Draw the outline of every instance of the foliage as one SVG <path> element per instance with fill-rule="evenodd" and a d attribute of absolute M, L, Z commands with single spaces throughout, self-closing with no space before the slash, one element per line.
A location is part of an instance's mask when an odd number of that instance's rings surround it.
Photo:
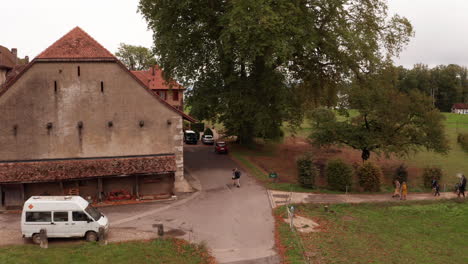
<path fill-rule="evenodd" d="M 385 57 L 396 56 L 412 34 L 412 28 L 408 20 L 397 15 L 389 17 L 385 0 L 359 0 L 347 1 L 337 0 L 321 1 L 279 0 L 200 1 L 184 0 L 175 1 L 157 0 L 140 0 L 139 11 L 148 22 L 148 26 L 154 33 L 155 52 L 168 77 L 177 78 L 187 87 L 193 87 L 188 95 L 187 103 L 192 107 L 191 114 L 200 119 L 223 122 L 227 135 L 237 135 L 240 143 L 250 143 L 255 136 L 268 139 L 281 137 L 281 126 L 285 120 L 292 126 L 297 126 L 301 123 L 304 107 L 324 103 L 331 106 L 337 101 L 337 92 L 343 79 L 366 72 L 382 62 Z"/>
<path fill-rule="evenodd" d="M 120 43 L 120 46 L 115 54 L 124 65 L 126 65 L 129 70 L 145 70 L 150 68 L 156 64 L 156 60 L 151 50 L 145 47 L 141 46 L 136 46 L 123 43 Z"/>
<path fill-rule="evenodd" d="M 452 64 L 448 65 L 439 65 L 431 69 L 429 69 L 427 65 L 417 64 L 411 69 L 406 69 L 399 67 L 397 75 L 398 75 L 397 86 L 400 90 L 407 91 L 414 89 L 416 89 L 424 93 L 433 99 L 433 104 L 441 111 L 450 112 L 451 108 L 454 103 L 468 103 L 468 68 L 461 66 Z"/>
<path fill-rule="evenodd" d="M 361 166 L 357 168 L 356 173 L 358 177 L 359 181 L 359 185 L 362 187 L 364 191 L 368 191 L 375 192 L 380 191 L 380 180 L 382 177 L 382 172 L 380 168 L 376 165 L 371 162 L 366 161 L 368 162 L 364 162 Z"/>
<path fill-rule="evenodd" d="M 205 124 L 203 123 L 192 123 L 191 125 L 191 129 L 196 133 L 197 139 L 197 140 L 200 139 L 200 134 L 205 128 Z"/>
<path fill-rule="evenodd" d="M 395 171 L 394 178 L 393 176 L 393 181 L 394 183 L 396 179 L 397 180 L 401 183 L 404 182 L 408 182 L 408 173 L 407 168 L 404 164 L 400 164 Z"/>
<path fill-rule="evenodd" d="M 204 133 L 202 134 L 207 135 L 212 135 L 213 137 L 213 132 L 208 126 L 204 131 Z"/>
<path fill-rule="evenodd" d="M 103 264 L 112 263 L 116 264 L 133 263 L 158 263 L 177 264 L 181 263 L 194 264 L 206 264 L 215 263 L 214 258 L 210 256 L 206 248 L 201 244 L 191 244 L 183 240 L 168 238 L 166 239 L 158 239 L 151 241 L 138 241 L 122 243 L 111 243 L 103 247 L 97 243 L 73 244 L 58 245 L 50 244 L 48 249 L 44 250 L 37 246 L 32 245 L 12 246 L 0 248 L 0 263 L 31 264 L 38 263 L 46 263 L 50 264 L 61 263 L 84 263 Z"/>
<path fill-rule="evenodd" d="M 352 167 L 339 159 L 329 161 L 326 168 L 326 172 L 328 183 L 329 188 L 333 190 L 346 191 L 346 187 L 348 187 L 348 192 L 352 183 L 352 179 L 353 171 Z"/>
<path fill-rule="evenodd" d="M 468 252 L 466 248 L 466 239 L 468 232 L 466 225 L 468 218 L 468 203 L 448 200 L 418 202 L 408 201 L 402 203 L 374 203 L 354 205 L 344 204 L 331 205 L 330 207 L 336 213 L 325 213 L 322 205 L 312 204 L 302 204 L 296 206 L 296 212 L 302 216 L 312 219 L 321 224 L 318 229 L 326 232 L 315 232 L 296 237 L 300 241 L 291 241 L 292 234 L 280 233 L 279 241 L 292 246 L 286 248 L 285 254 L 298 251 L 294 245 L 304 244 L 306 251 L 315 253 L 310 255 L 309 263 L 344 263 L 348 264 L 369 263 L 389 264 L 398 263 L 451 263 L 455 262 L 468 263 Z M 288 263 L 303 263 L 298 261 Z M 280 207 L 274 211 L 284 209 Z M 440 254 L 433 252 L 445 252 Z"/>
<path fill-rule="evenodd" d="M 317 109 L 311 114 L 313 130 L 309 138 L 316 144 L 320 146 L 325 146 L 333 144 L 344 144 L 361 151 L 363 160 L 367 160 L 373 152 L 378 154 L 383 153 L 388 154 L 392 153 L 403 156 L 413 152 L 419 151 L 423 148 L 440 153 L 446 153 L 449 149 L 447 140 L 444 132 L 443 115 L 432 106 L 431 99 L 415 89 L 407 93 L 397 90 L 392 83 L 392 65 L 387 68 L 382 69 L 380 73 L 356 80 L 350 86 L 342 100 L 341 108 L 337 111 L 342 117 L 341 121 L 337 119 L 335 113 L 328 109 Z M 357 110 L 357 115 L 351 116 L 348 109 Z"/>
<path fill-rule="evenodd" d="M 315 178 L 317 174 L 317 170 L 313 164 L 311 156 L 308 154 L 302 156 L 297 159 L 298 176 L 298 180 L 300 184 L 304 187 L 309 188 L 313 188 L 315 184 Z"/>
<path fill-rule="evenodd" d="M 443 174 L 441 169 L 437 167 L 425 167 L 423 173 L 423 178 L 424 186 L 427 188 L 431 188 L 432 184 L 431 184 L 433 179 L 436 178 L 439 183 L 442 178 Z"/>
<path fill-rule="evenodd" d="M 457 141 L 466 152 L 468 152 L 468 133 L 459 133 L 458 132 Z"/>

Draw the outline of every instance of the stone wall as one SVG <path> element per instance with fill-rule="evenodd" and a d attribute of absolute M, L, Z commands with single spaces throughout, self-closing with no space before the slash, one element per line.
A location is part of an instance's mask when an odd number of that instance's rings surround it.
<path fill-rule="evenodd" d="M 176 126 L 182 117 L 158 100 L 154 94 L 140 85 L 133 76 L 115 62 L 69 62 L 35 62 L 0 98 L 0 147 L 0 160 L 22 160 L 117 156 L 158 154 L 174 152 L 174 136 L 181 132 Z"/>

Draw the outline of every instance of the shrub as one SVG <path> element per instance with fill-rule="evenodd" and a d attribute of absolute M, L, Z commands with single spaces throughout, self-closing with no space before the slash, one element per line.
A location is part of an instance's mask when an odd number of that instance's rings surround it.
<path fill-rule="evenodd" d="M 317 171 L 315 167 L 312 162 L 311 157 L 310 155 L 306 154 L 306 155 L 299 157 L 296 162 L 297 163 L 298 173 L 298 180 L 300 184 L 304 187 L 309 188 L 313 188 L 315 183 L 315 176 L 317 175 Z"/>
<path fill-rule="evenodd" d="M 382 177 L 382 173 L 381 169 L 372 163 L 370 162 L 366 162 L 356 170 L 356 173 L 359 179 L 359 183 L 362 188 L 366 191 L 379 191 L 380 189 L 380 178 Z"/>
<path fill-rule="evenodd" d="M 424 186 L 427 188 L 431 188 L 432 186 L 432 182 L 433 178 L 435 178 L 439 181 L 441 180 L 442 176 L 442 171 L 440 168 L 434 167 L 426 167 L 428 168 L 424 168 L 423 175 Z"/>
<path fill-rule="evenodd" d="M 401 164 L 395 171 L 392 184 L 393 182 L 394 184 L 395 180 L 398 180 L 401 184 L 403 181 L 407 182 L 408 180 L 408 172 L 406 166 L 403 164 Z"/>
<path fill-rule="evenodd" d="M 211 129 L 207 127 L 204 131 L 204 135 L 212 135 L 213 137 L 213 133 Z"/>
<path fill-rule="evenodd" d="M 461 146 L 464 150 L 468 152 L 468 133 L 458 133 L 457 140 L 457 141 Z"/>
<path fill-rule="evenodd" d="M 326 172 L 328 183 L 329 188 L 333 190 L 346 191 L 346 186 L 351 186 L 352 180 L 352 175 L 353 171 L 352 167 L 339 159 L 329 161 L 326 168 Z"/>

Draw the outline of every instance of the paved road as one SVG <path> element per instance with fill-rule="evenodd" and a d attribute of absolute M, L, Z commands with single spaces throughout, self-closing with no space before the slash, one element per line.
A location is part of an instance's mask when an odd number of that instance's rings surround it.
<path fill-rule="evenodd" d="M 154 232 L 154 224 L 162 223 L 169 233 L 190 241 L 206 243 L 220 263 L 278 263 L 274 247 L 274 220 L 272 216 L 269 200 L 266 190 L 252 179 L 244 172 L 241 178 L 241 189 L 230 186 L 231 169 L 237 165 L 226 155 L 220 155 L 213 153 L 213 147 L 209 146 L 198 145 L 185 147 L 185 165 L 191 174 L 195 175 L 201 182 L 202 190 L 195 198 L 181 205 L 134 220 L 121 223 L 113 227 L 124 228 L 134 228 L 139 232 Z"/>

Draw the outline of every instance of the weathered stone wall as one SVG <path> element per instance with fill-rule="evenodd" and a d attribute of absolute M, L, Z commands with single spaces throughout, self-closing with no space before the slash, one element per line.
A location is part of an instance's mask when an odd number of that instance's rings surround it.
<path fill-rule="evenodd" d="M 139 176 L 139 192 L 140 196 L 156 195 L 161 194 L 172 194 L 173 189 L 174 185 L 174 178 L 172 174 L 166 174 L 162 175 L 155 175 Z"/>
<path fill-rule="evenodd" d="M 21 160 L 136 155 L 174 153 L 179 141 L 173 138 L 182 135 L 182 130 L 178 127 L 183 118 L 154 98 L 149 91 L 140 86 L 128 73 L 117 64 L 112 62 L 90 63 L 55 63 L 37 62 L 0 98 L 0 160 Z M 80 67 L 80 74 L 78 77 L 78 67 Z M 104 84 L 101 91 L 101 80 Z"/>

